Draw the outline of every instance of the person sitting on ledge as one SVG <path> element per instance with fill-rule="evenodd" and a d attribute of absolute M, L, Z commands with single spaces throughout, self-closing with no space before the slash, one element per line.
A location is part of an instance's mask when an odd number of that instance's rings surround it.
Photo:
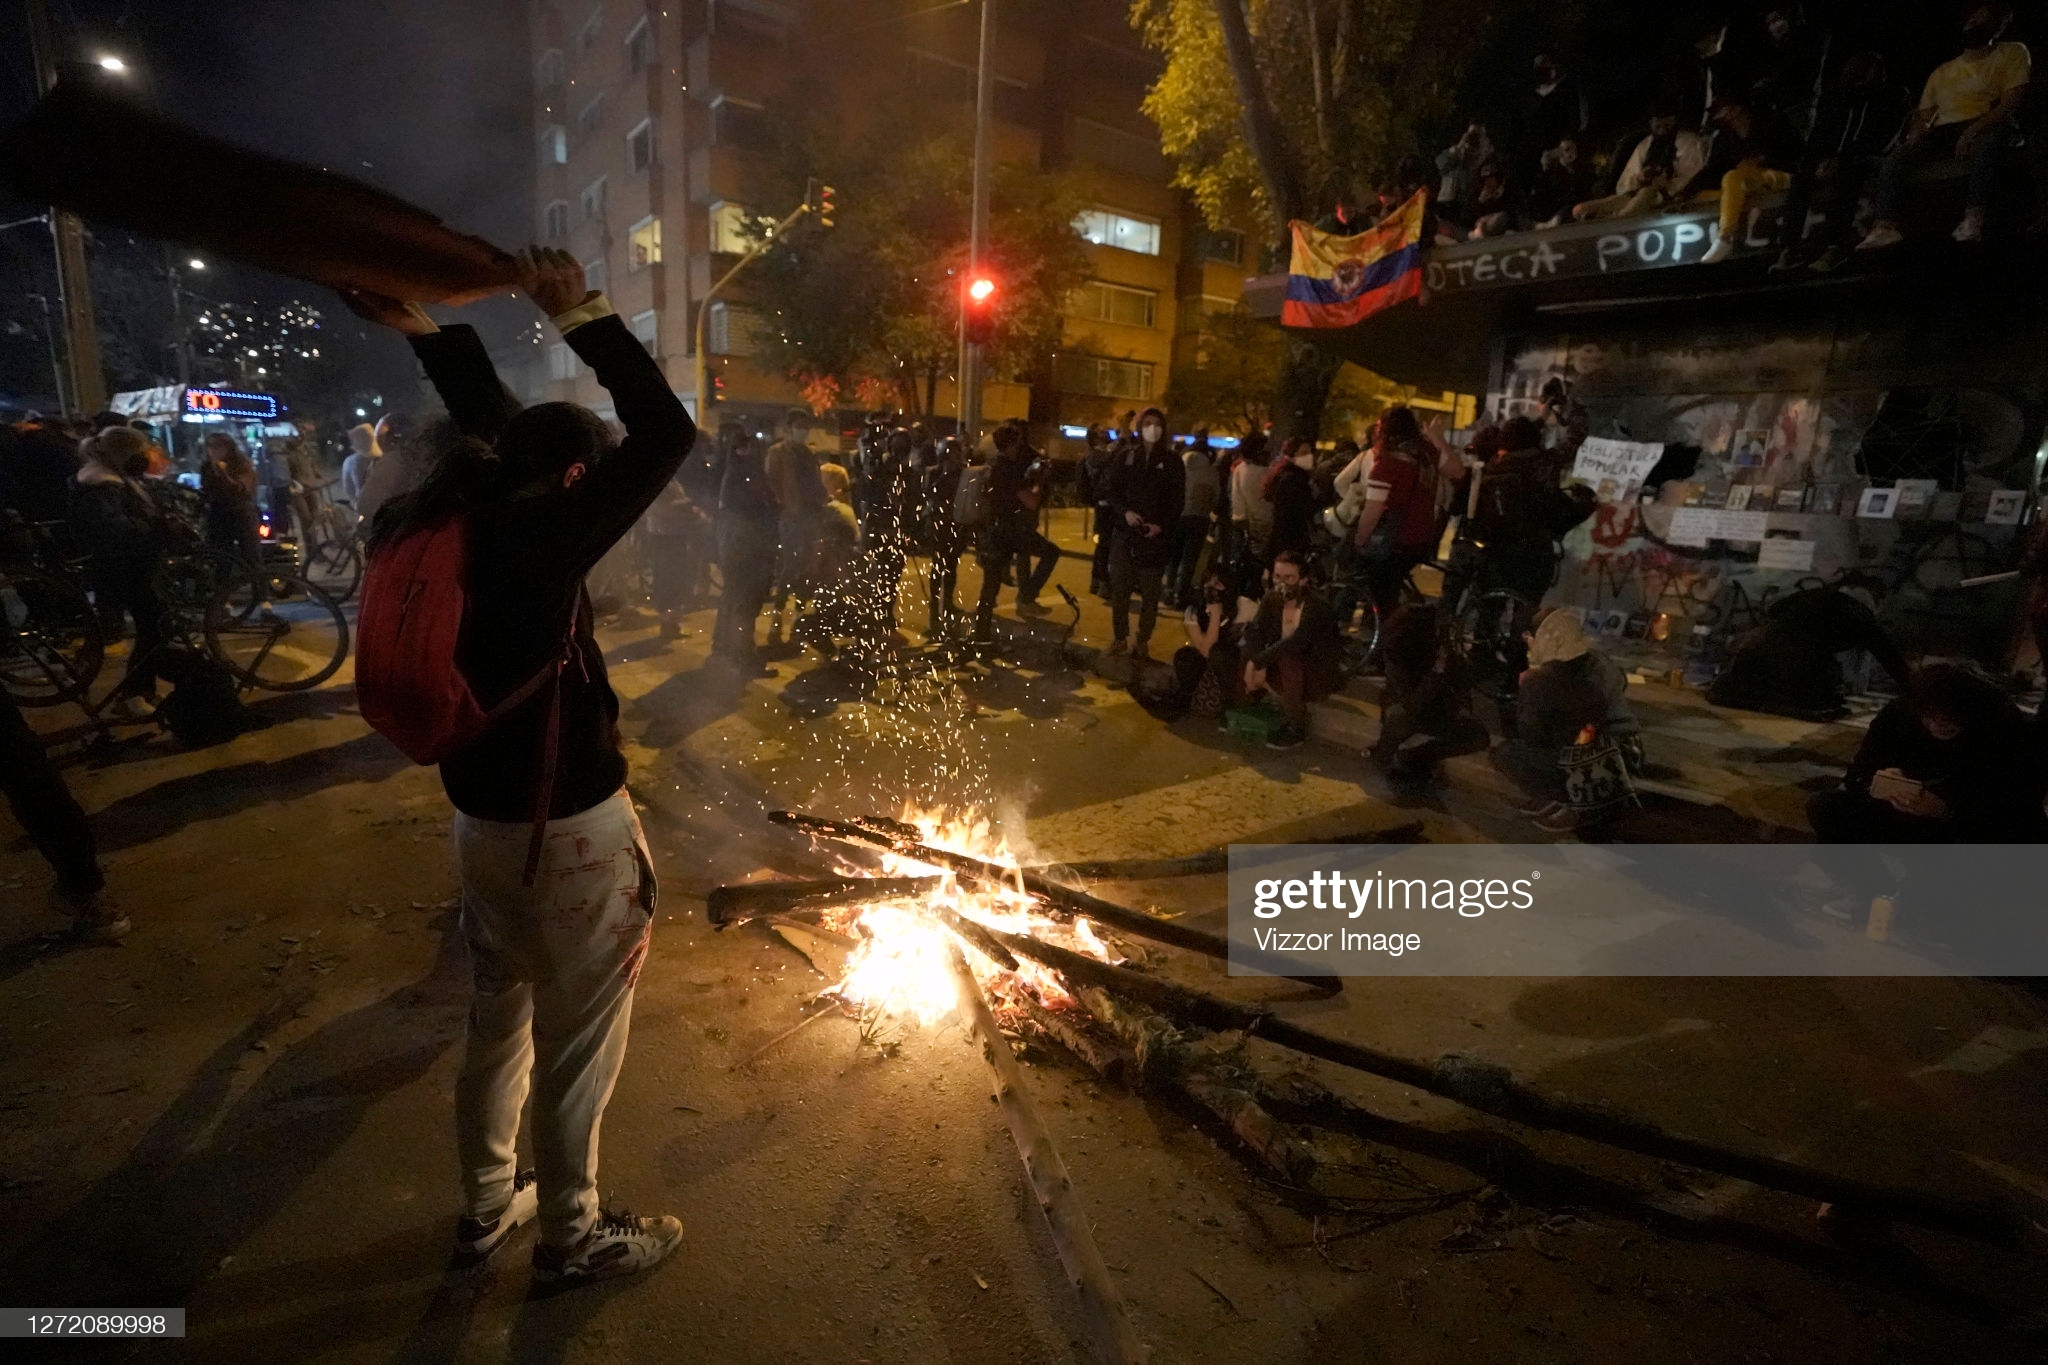
<path fill-rule="evenodd" d="M 1666 101 L 1652 108 L 1648 134 L 1637 144 L 1618 178 L 1612 195 L 1578 204 L 1571 214 L 1579 222 L 1630 217 L 1657 212 L 1672 204 L 1683 202 L 1706 163 L 1706 148 L 1699 134 L 1680 128 L 1676 110 Z"/>
<path fill-rule="evenodd" d="M 2030 53 L 2023 43 L 1998 41 L 2012 13 L 2006 4 L 1978 4 L 1968 12 L 1962 30 L 1963 52 L 1930 73 L 1919 104 L 1901 140 L 1880 168 L 1872 229 L 1857 246 L 1860 251 L 1893 246 L 1905 240 L 1900 225 L 1908 181 L 1923 168 L 1942 159 L 1969 163 L 1969 179 L 1965 215 L 1952 234 L 1957 242 L 1974 242 L 1982 239 L 1985 207 L 1993 189 L 1998 167 L 2014 137 L 2014 117 L 2023 102 L 2030 79 Z"/>

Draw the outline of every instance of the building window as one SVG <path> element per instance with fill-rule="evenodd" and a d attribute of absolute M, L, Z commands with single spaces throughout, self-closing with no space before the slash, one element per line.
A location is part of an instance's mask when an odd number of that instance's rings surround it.
<path fill-rule="evenodd" d="M 1088 282 L 1078 289 L 1070 302 L 1069 311 L 1072 316 L 1094 321 L 1150 328 L 1155 325 L 1157 298 L 1156 291 L 1114 284 L 1097 280 Z"/>
<path fill-rule="evenodd" d="M 579 51 L 588 51 L 595 47 L 602 29 L 602 7 L 593 9 L 578 30 L 576 41 Z"/>
<path fill-rule="evenodd" d="M 710 306 L 707 322 L 706 350 L 710 354 L 745 357 L 756 353 L 760 319 L 752 310 L 730 305 L 722 300 L 716 300 Z"/>
<path fill-rule="evenodd" d="M 1077 115 L 1070 121 L 1068 150 L 1075 160 L 1142 178 L 1165 178 L 1167 168 L 1157 135 L 1146 136 Z"/>
<path fill-rule="evenodd" d="M 607 179 L 600 177 L 582 190 L 580 202 L 583 220 L 588 221 L 602 217 L 605 211 L 607 199 Z"/>
<path fill-rule="evenodd" d="M 659 263 L 662 258 L 661 223 L 659 217 L 649 217 L 634 225 L 629 232 L 629 256 L 630 270 L 637 271 L 647 266 Z"/>
<path fill-rule="evenodd" d="M 743 255 L 751 251 L 758 243 L 758 238 L 750 234 L 749 229 L 756 217 L 744 206 L 730 201 L 720 201 L 712 206 L 708 214 L 710 250 L 715 253 Z"/>
<path fill-rule="evenodd" d="M 655 41 L 650 19 L 643 16 L 628 34 L 625 40 L 626 59 L 629 73 L 637 75 L 653 64 L 655 57 Z"/>
<path fill-rule="evenodd" d="M 1242 233 L 1201 228 L 1193 232 L 1191 259 L 1198 261 L 1211 261 L 1241 267 L 1244 257 L 1244 238 Z"/>
<path fill-rule="evenodd" d="M 1178 330 L 1183 335 L 1203 334 L 1213 330 L 1213 319 L 1232 314 L 1239 310 L 1239 301 L 1219 296 L 1190 296 L 1179 299 Z"/>
<path fill-rule="evenodd" d="M 578 115 L 579 135 L 586 138 L 600 127 L 604 118 L 606 103 L 605 95 L 601 92 L 588 101 L 582 108 Z"/>
<path fill-rule="evenodd" d="M 627 162 L 630 171 L 637 174 L 647 172 L 654 162 L 654 130 L 651 120 L 644 120 L 626 135 Z"/>
<path fill-rule="evenodd" d="M 576 374 L 577 357 L 566 343 L 554 343 L 548 347 L 548 374 L 550 380 L 559 381 L 572 380 Z"/>
<path fill-rule="evenodd" d="M 714 145 L 750 148 L 764 148 L 770 144 L 771 136 L 762 107 L 757 104 L 730 96 L 721 95 L 712 102 L 712 141 Z"/>
<path fill-rule="evenodd" d="M 1105 209 L 1085 210 L 1075 218 L 1074 229 L 1088 242 L 1154 256 L 1160 254 L 1160 224 L 1156 221 Z"/>
<path fill-rule="evenodd" d="M 559 165 L 566 164 L 568 157 L 566 129 L 561 124 L 550 124 L 543 128 L 540 141 L 542 163 Z"/>
<path fill-rule="evenodd" d="M 563 53 L 558 49 L 551 48 L 542 53 L 536 65 L 536 77 L 537 85 L 544 89 L 560 85 L 565 78 L 566 63 Z"/>
<path fill-rule="evenodd" d="M 658 313 L 651 309 L 632 316 L 630 324 L 631 332 L 643 345 L 650 355 L 658 355 Z"/>
<path fill-rule="evenodd" d="M 601 256 L 594 260 L 583 263 L 586 287 L 588 290 L 603 291 L 608 287 L 608 272 L 606 260 Z"/>
<path fill-rule="evenodd" d="M 544 234 L 548 240 L 557 241 L 566 238 L 569 230 L 569 206 L 565 200 L 555 200 L 547 204 L 544 211 Z"/>
<path fill-rule="evenodd" d="M 1061 390 L 1070 394 L 1147 401 L 1153 397 L 1153 365 L 1145 362 L 1116 360 L 1083 355 L 1063 354 L 1057 360 L 1057 376 Z"/>

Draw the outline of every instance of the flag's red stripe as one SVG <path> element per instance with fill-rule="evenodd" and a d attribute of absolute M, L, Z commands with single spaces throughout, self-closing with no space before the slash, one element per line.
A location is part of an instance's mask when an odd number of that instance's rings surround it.
<path fill-rule="evenodd" d="M 1284 326 L 1307 328 L 1333 328 L 1353 325 L 1374 313 L 1398 303 L 1419 296 L 1422 291 L 1422 271 L 1419 265 L 1396 279 L 1343 303 L 1311 303 L 1290 299 L 1283 302 L 1281 320 Z"/>

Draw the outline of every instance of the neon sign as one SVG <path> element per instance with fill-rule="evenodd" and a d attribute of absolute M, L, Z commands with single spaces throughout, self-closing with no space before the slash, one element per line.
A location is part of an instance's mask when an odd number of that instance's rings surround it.
<path fill-rule="evenodd" d="M 281 413 L 281 404 L 274 395 L 207 388 L 188 388 L 184 395 L 183 410 L 187 421 L 227 421 L 231 420 L 264 421 L 275 419 Z"/>

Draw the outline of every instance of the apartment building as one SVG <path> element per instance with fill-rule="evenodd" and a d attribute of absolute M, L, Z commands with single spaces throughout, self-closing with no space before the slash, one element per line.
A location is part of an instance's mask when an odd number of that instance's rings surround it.
<path fill-rule="evenodd" d="M 538 239 L 573 251 L 663 366 L 674 388 L 695 411 L 695 306 L 747 247 L 743 226 L 753 215 L 779 215 L 792 206 L 760 202 L 765 109 L 794 90 L 858 119 L 866 92 L 888 87 L 928 99 L 935 118 L 972 126 L 979 15 L 975 4 L 934 7 L 908 0 L 533 0 Z M 1072 296 L 1050 382 L 991 385 L 983 403 L 987 417 L 1028 416 L 1044 439 L 1161 399 L 1173 364 L 1212 312 L 1236 306 L 1246 273 L 1245 244 L 1233 234 L 1209 233 L 1179 190 L 1139 103 L 1158 66 L 1127 25 L 1124 0 L 1001 0 L 994 130 L 997 156 L 1070 171 L 1085 188 L 1089 205 L 1075 225 L 1090 245 L 1092 278 Z M 765 427 L 800 399 L 792 382 L 755 361 L 752 340 L 764 301 L 738 288 L 713 303 L 704 321 L 711 417 Z M 544 337 L 524 386 L 528 399 L 569 399 L 604 409 L 604 394 L 564 345 Z M 940 420 L 955 407 L 950 378 L 936 398 Z"/>

